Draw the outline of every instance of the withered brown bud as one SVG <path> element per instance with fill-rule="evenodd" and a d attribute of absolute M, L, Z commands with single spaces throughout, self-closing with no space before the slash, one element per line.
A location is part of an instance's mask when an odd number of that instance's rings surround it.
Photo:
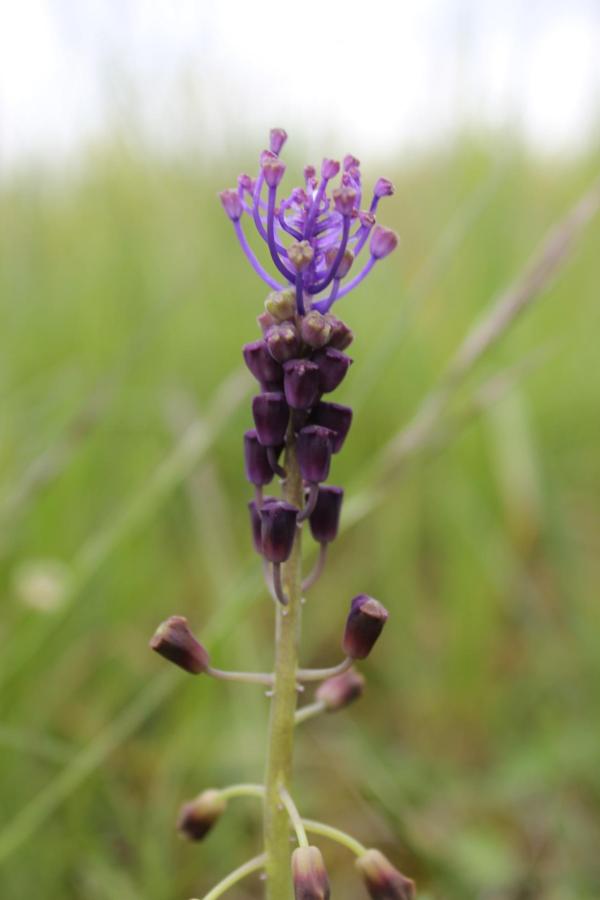
<path fill-rule="evenodd" d="M 388 618 L 388 613 L 384 606 L 372 597 L 362 594 L 352 599 L 351 608 L 347 620 L 342 646 L 347 656 L 353 659 L 363 659 L 367 657 L 378 638 Z"/>
<path fill-rule="evenodd" d="M 329 900 L 330 896 L 329 882 L 322 855 L 319 849 L 313 845 L 306 847 L 299 847 L 292 853 L 292 872 L 295 896 L 295 900 Z"/>
<path fill-rule="evenodd" d="M 227 803 L 220 791 L 213 789 L 207 789 L 193 800 L 183 805 L 179 813 L 177 824 L 177 829 L 183 836 L 192 841 L 201 841 L 214 826 L 226 809 Z"/>
<path fill-rule="evenodd" d="M 208 651 L 198 642 L 189 629 L 187 619 L 181 616 L 172 616 L 159 626 L 150 642 L 149 646 L 166 659 L 172 662 L 191 674 L 198 674 L 206 671 L 210 664 Z"/>
<path fill-rule="evenodd" d="M 361 674 L 352 669 L 341 674 L 328 679 L 321 684 L 316 692 L 316 698 L 324 703 L 328 712 L 334 712 L 346 707 L 358 699 L 364 691 L 365 679 Z"/>
<path fill-rule="evenodd" d="M 364 880 L 369 894 L 372 900 L 415 900 L 415 885 L 413 881 L 407 878 L 398 871 L 381 852 L 375 849 L 369 849 L 356 860 L 356 865 Z"/>

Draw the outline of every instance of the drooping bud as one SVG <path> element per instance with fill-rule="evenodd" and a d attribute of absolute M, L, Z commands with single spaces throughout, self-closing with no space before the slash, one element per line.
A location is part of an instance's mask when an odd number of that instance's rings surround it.
<path fill-rule="evenodd" d="M 351 249 L 347 248 L 344 252 L 342 259 L 339 264 L 336 271 L 335 276 L 338 280 L 344 278 L 350 270 L 354 261 L 354 254 Z M 328 266 L 332 266 L 337 255 L 337 248 L 331 248 L 326 254 L 326 261 Z"/>
<path fill-rule="evenodd" d="M 330 346 L 341 351 L 347 348 L 353 342 L 354 336 L 352 330 L 341 320 L 331 314 L 327 314 L 332 328 L 329 343 Z"/>
<path fill-rule="evenodd" d="M 210 832 L 227 807 L 227 802 L 219 791 L 215 789 L 210 789 L 204 791 L 192 801 L 183 805 L 179 813 L 177 824 L 177 831 L 190 841 L 200 841 Z"/>
<path fill-rule="evenodd" d="M 280 183 L 286 170 L 286 165 L 277 156 L 263 156 L 261 163 L 262 169 L 266 183 L 271 188 L 276 188 Z"/>
<path fill-rule="evenodd" d="M 285 562 L 289 557 L 292 551 L 297 527 L 296 522 L 298 510 L 295 506 L 283 501 L 277 501 L 262 506 L 259 512 L 261 520 L 261 539 L 262 553 L 270 562 L 277 563 Z"/>
<path fill-rule="evenodd" d="M 355 861 L 356 866 L 363 878 L 370 896 L 374 900 L 415 900 L 415 883 L 400 873 L 381 852 L 375 849 L 369 849 Z"/>
<path fill-rule="evenodd" d="M 392 230 L 376 224 L 373 230 L 370 245 L 370 249 L 372 256 L 376 259 L 382 259 L 389 255 L 396 247 L 398 243 L 398 235 Z"/>
<path fill-rule="evenodd" d="M 288 257 L 292 265 L 297 272 L 302 272 L 312 261 L 314 257 L 314 250 L 310 243 L 306 240 L 293 242 L 288 249 Z"/>
<path fill-rule="evenodd" d="M 281 128 L 274 128 L 270 130 L 270 149 L 274 154 L 278 155 L 287 140 L 287 132 Z"/>
<path fill-rule="evenodd" d="M 159 626 L 151 640 L 149 646 L 163 657 L 191 674 L 199 674 L 205 672 L 209 666 L 209 656 L 207 651 L 195 638 L 188 627 L 187 618 L 180 616 L 172 616 Z"/>
<path fill-rule="evenodd" d="M 327 712 L 334 712 L 344 708 L 354 702 L 362 696 L 365 685 L 365 678 L 352 668 L 346 672 L 328 679 L 321 684 L 316 692 L 316 699 L 324 703 L 326 708 Z"/>
<path fill-rule="evenodd" d="M 319 368 L 319 386 L 322 393 L 328 393 L 333 391 L 337 388 L 344 378 L 348 369 L 353 361 L 350 357 L 344 354 L 340 351 L 331 347 L 326 347 L 314 354 L 312 358 Z"/>
<path fill-rule="evenodd" d="M 255 185 L 255 181 L 247 174 L 243 173 L 238 176 L 238 186 L 240 190 L 245 191 L 249 193 L 253 192 Z"/>
<path fill-rule="evenodd" d="M 336 210 L 344 216 L 351 216 L 353 212 L 357 195 L 356 190 L 350 186 L 343 186 L 334 190 L 332 194 Z"/>
<path fill-rule="evenodd" d="M 344 493 L 343 488 L 331 486 L 320 486 L 315 507 L 309 518 L 310 529 L 313 537 L 316 541 L 322 544 L 330 543 L 336 539 L 339 527 L 340 516 Z"/>
<path fill-rule="evenodd" d="M 292 855 L 292 873 L 295 896 L 295 900 L 330 900 L 330 890 L 328 878 L 323 858 L 319 849 L 314 846 L 296 848 Z"/>
<path fill-rule="evenodd" d="M 238 222 L 243 213 L 243 205 L 240 197 L 237 191 L 233 189 L 228 189 L 219 193 L 219 196 L 224 209 L 229 218 L 234 222 Z"/>
<path fill-rule="evenodd" d="M 248 481 L 258 487 L 260 487 L 270 483 L 273 478 L 273 471 L 269 461 L 267 448 L 260 443 L 256 430 L 252 429 L 245 432 L 244 437 L 244 452 L 245 470 Z"/>
<path fill-rule="evenodd" d="M 374 193 L 375 197 L 380 198 L 386 196 L 390 196 L 394 194 L 394 186 L 391 181 L 381 176 L 376 182 L 374 188 Z"/>
<path fill-rule="evenodd" d="M 315 363 L 305 359 L 288 360 L 284 365 L 284 391 L 289 406 L 295 409 L 308 410 L 317 402 L 319 395 L 319 385 L 320 375 L 319 366 Z"/>
<path fill-rule="evenodd" d="M 300 339 L 295 325 L 291 322 L 285 322 L 279 325 L 274 325 L 269 331 L 266 336 L 266 343 L 270 354 L 277 362 L 282 363 L 297 357 L 300 347 Z"/>
<path fill-rule="evenodd" d="M 321 174 L 324 179 L 330 180 L 336 176 L 340 170 L 340 163 L 334 160 L 325 158 L 327 159 L 323 159 L 321 170 Z"/>
<path fill-rule="evenodd" d="M 263 387 L 269 388 L 276 387 L 282 383 L 283 377 L 283 371 L 281 367 L 270 353 L 265 340 L 258 340 L 244 345 L 243 350 L 243 356 L 247 367 L 251 373 Z"/>
<path fill-rule="evenodd" d="M 316 310 L 311 310 L 301 319 L 300 328 L 300 335 L 303 341 L 309 346 L 314 349 L 320 349 L 328 343 L 331 332 L 331 325 L 327 318 Z"/>
<path fill-rule="evenodd" d="M 280 392 L 266 392 L 253 398 L 252 409 L 258 440 L 264 447 L 276 447 L 284 443 L 289 417 L 289 408 L 286 402 L 284 394 Z"/>
<path fill-rule="evenodd" d="M 332 432 L 323 426 L 315 425 L 310 425 L 300 430 L 297 438 L 296 449 L 298 463 L 303 479 L 312 483 L 319 483 L 328 479 L 332 450 Z"/>
<path fill-rule="evenodd" d="M 341 450 L 350 428 L 353 416 L 353 412 L 351 408 L 340 404 L 322 401 L 315 406 L 311 414 L 311 420 L 315 423 L 323 426 L 333 431 L 332 446 L 332 452 L 337 453 Z"/>
<path fill-rule="evenodd" d="M 273 291 L 267 298 L 265 302 L 265 308 L 275 321 L 282 322 L 290 319 L 294 317 L 296 310 L 296 305 L 295 292 L 291 290 Z"/>
<path fill-rule="evenodd" d="M 377 600 L 363 594 L 353 598 L 347 621 L 342 646 L 347 656 L 353 659 L 364 659 L 369 655 L 383 628 L 388 617 L 388 612 Z"/>

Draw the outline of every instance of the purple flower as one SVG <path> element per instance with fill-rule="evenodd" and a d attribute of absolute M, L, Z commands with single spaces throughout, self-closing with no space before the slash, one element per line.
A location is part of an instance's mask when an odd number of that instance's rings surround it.
<path fill-rule="evenodd" d="M 205 791 L 193 800 L 183 805 L 178 815 L 177 828 L 180 834 L 191 841 L 200 841 L 208 834 L 225 811 L 227 806 L 227 802 L 219 791 L 212 789 Z"/>
<path fill-rule="evenodd" d="M 320 486 L 315 506 L 309 518 L 310 529 L 313 537 L 317 542 L 324 544 L 333 542 L 337 536 L 344 492 L 342 488 L 331 486 Z"/>
<path fill-rule="evenodd" d="M 407 878 L 393 866 L 387 858 L 379 851 L 375 849 L 370 849 L 357 859 L 356 866 L 363 878 L 370 896 L 374 900 L 415 900 L 415 885 L 413 881 Z"/>
<path fill-rule="evenodd" d="M 332 452 L 337 453 L 340 451 L 350 428 L 353 416 L 353 412 L 351 408 L 340 404 L 326 402 L 322 401 L 315 406 L 311 414 L 311 421 L 316 424 L 321 425 L 331 430 L 334 434 L 332 440 Z"/>
<path fill-rule="evenodd" d="M 333 348 L 327 347 L 314 354 L 313 359 L 319 368 L 319 385 L 321 393 L 329 393 L 335 390 L 342 381 L 353 360 L 342 352 Z"/>
<path fill-rule="evenodd" d="M 302 359 L 294 359 L 284 364 L 284 389 L 287 402 L 292 409 L 309 410 L 319 399 L 319 367 L 316 363 Z"/>
<path fill-rule="evenodd" d="M 328 878 L 323 858 L 319 849 L 315 846 L 297 847 L 292 854 L 292 874 L 295 900 L 330 900 L 330 890 Z"/>
<path fill-rule="evenodd" d="M 323 426 L 311 425 L 302 429 L 298 434 L 296 448 L 298 463 L 303 479 L 311 483 L 319 483 L 327 479 L 329 472 L 332 449 L 332 432 Z"/>
<path fill-rule="evenodd" d="M 362 594 L 352 599 L 351 608 L 347 620 L 343 643 L 343 649 L 347 656 L 353 659 L 364 659 L 370 654 L 371 650 L 381 633 L 388 617 L 388 612 L 378 601 L 367 595 Z"/>
<path fill-rule="evenodd" d="M 281 563 L 286 561 L 291 554 L 296 533 L 298 508 L 284 501 L 276 501 L 262 506 L 259 512 L 261 520 L 261 537 L 262 551 L 266 559 L 274 563 Z"/>
<path fill-rule="evenodd" d="M 279 155 L 287 138 L 285 130 L 276 128 L 270 133 L 270 148 L 261 152 L 259 173 L 255 180 L 244 174 L 238 180 L 238 188 L 221 192 L 221 201 L 234 226 L 240 245 L 258 275 L 276 291 L 292 286 L 295 294 L 296 311 L 301 317 L 312 308 L 325 314 L 337 300 L 345 296 L 367 276 L 376 262 L 389 254 L 397 245 L 397 236 L 385 228 L 370 244 L 370 255 L 363 267 L 353 278 L 346 280 L 352 264 L 366 245 L 375 225 L 375 213 L 380 199 L 393 193 L 391 182 L 384 178 L 377 179 L 371 200 L 362 208 L 364 195 L 359 160 L 350 154 L 344 158 L 341 176 L 339 161 L 323 159 L 319 181 L 314 165 L 304 168 L 304 187 L 295 186 L 287 196 L 277 196 L 286 167 Z M 262 266 L 249 244 L 242 223 L 249 218 L 268 249 L 274 269 L 273 274 Z"/>
<path fill-rule="evenodd" d="M 273 357 L 265 340 L 259 340 L 244 345 L 243 350 L 243 356 L 247 367 L 263 388 L 270 389 L 282 384 L 283 378 L 283 371 L 280 365 Z"/>
<path fill-rule="evenodd" d="M 187 619 L 181 616 L 172 616 L 159 626 L 150 642 L 151 649 L 191 674 L 199 674 L 207 671 L 210 663 L 208 653 L 204 647 L 198 642 L 189 629 Z"/>
<path fill-rule="evenodd" d="M 273 478 L 273 470 L 268 455 L 268 450 L 260 442 L 256 430 L 252 429 L 245 432 L 244 437 L 244 455 L 246 475 L 248 481 L 257 487 L 261 487 L 270 483 Z"/>
<path fill-rule="evenodd" d="M 282 392 L 268 392 L 254 397 L 252 405 L 257 437 L 262 445 L 268 447 L 276 447 L 284 443 L 289 417 L 289 408 Z"/>

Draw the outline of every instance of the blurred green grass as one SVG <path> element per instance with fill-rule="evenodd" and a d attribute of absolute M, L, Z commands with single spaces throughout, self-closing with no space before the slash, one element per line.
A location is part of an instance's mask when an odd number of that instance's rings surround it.
<path fill-rule="evenodd" d="M 5 897 L 174 900 L 199 894 L 258 847 L 258 809 L 240 800 L 205 845 L 184 846 L 172 832 L 178 804 L 205 786 L 262 777 L 267 703 L 257 689 L 196 681 L 169 671 L 146 648 L 158 621 L 175 612 L 188 615 L 201 635 L 207 625 L 218 665 L 265 669 L 271 654 L 272 609 L 262 593 L 248 534 L 240 435 L 249 422 L 249 379 L 237 382 L 241 343 L 254 338 L 264 292 L 242 259 L 215 195 L 239 170 L 232 159 L 212 167 L 190 156 L 158 158 L 118 142 L 90 151 L 70 173 L 22 172 L 0 183 L 0 302 L 2 306 L 0 560 L 3 593 L 0 746 L 0 882 Z M 384 502 L 342 536 L 306 611 L 304 662 L 333 663 L 348 599 L 362 589 L 382 599 L 393 613 L 385 637 L 367 665 L 368 695 L 346 715 L 305 725 L 299 738 L 296 780 L 305 811 L 381 846 L 420 881 L 423 898 L 591 900 L 600 894 L 600 761 L 598 715 L 600 695 L 600 530 L 598 226 L 595 222 L 557 283 L 480 366 L 461 394 L 465 399 L 480 379 L 543 348 L 545 361 L 508 397 L 470 426 L 441 454 L 412 464 L 405 477 L 386 486 Z M 544 232 L 585 188 L 597 169 L 596 151 L 565 159 L 535 158 L 507 137 L 487 141 L 467 136 L 449 146 L 386 164 L 398 190 L 384 216 L 402 235 L 402 246 L 342 308 L 355 333 L 354 365 L 338 399 L 356 405 L 355 427 L 333 471 L 334 482 L 368 491 L 376 450 L 409 419 L 471 323 L 493 296 L 515 276 Z M 335 896 L 359 896 L 349 859 L 334 847 L 326 847 Z M 67 605 L 49 593 L 48 580 L 66 578 Z M 66 565 L 41 580 L 50 560 Z M 236 896 L 257 896 L 249 883 Z"/>

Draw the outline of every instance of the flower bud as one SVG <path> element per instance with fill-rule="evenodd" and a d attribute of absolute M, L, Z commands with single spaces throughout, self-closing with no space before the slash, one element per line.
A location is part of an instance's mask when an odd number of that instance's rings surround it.
<path fill-rule="evenodd" d="M 238 176 L 238 186 L 240 190 L 245 191 L 249 193 L 253 192 L 255 185 L 254 180 L 247 173 L 243 173 Z"/>
<path fill-rule="evenodd" d="M 286 322 L 279 325 L 274 325 L 269 331 L 266 336 L 266 343 L 270 354 L 277 362 L 282 363 L 297 357 L 300 347 L 300 339 L 296 328 L 294 324 L 290 322 Z"/>
<path fill-rule="evenodd" d="M 316 692 L 316 699 L 324 703 L 327 712 L 334 712 L 342 709 L 354 702 L 362 696 L 365 684 L 365 678 L 355 670 L 351 669 L 341 674 L 330 678 L 320 685 Z"/>
<path fill-rule="evenodd" d="M 306 182 L 312 182 L 316 175 L 316 171 L 315 167 L 311 165 L 304 166 L 304 177 Z"/>
<path fill-rule="evenodd" d="M 353 659 L 363 659 L 368 656 L 379 636 L 388 618 L 388 612 L 377 600 L 363 594 L 353 598 L 347 621 L 342 646 L 346 655 Z"/>
<path fill-rule="evenodd" d="M 260 514 L 260 510 L 264 506 L 273 503 L 278 502 L 277 498 L 272 496 L 268 496 L 263 498 L 260 509 L 255 499 L 247 503 L 249 512 L 252 537 L 255 550 L 261 556 L 263 552 L 262 545 L 262 526 Z"/>
<path fill-rule="evenodd" d="M 191 674 L 199 674 L 205 672 L 209 666 L 209 655 L 205 648 L 198 642 L 189 629 L 187 619 L 181 616 L 172 616 L 159 626 L 150 642 L 149 646 L 163 657 Z"/>
<path fill-rule="evenodd" d="M 328 313 L 328 319 L 331 325 L 331 333 L 329 342 L 329 346 L 341 351 L 347 348 L 353 342 L 354 336 L 352 330 L 342 321 L 333 315 Z"/>
<path fill-rule="evenodd" d="M 351 216 L 353 212 L 357 195 L 356 190 L 350 186 L 343 186 L 334 190 L 332 194 L 336 210 L 344 216 Z"/>
<path fill-rule="evenodd" d="M 334 433 L 332 439 L 332 452 L 337 453 L 341 450 L 351 425 L 353 416 L 353 412 L 351 408 L 340 404 L 321 401 L 314 408 L 311 414 L 311 421 L 329 429 Z"/>
<path fill-rule="evenodd" d="M 271 328 L 277 323 L 271 314 L 265 310 L 257 316 L 257 322 L 263 334 L 266 335 Z"/>
<path fill-rule="evenodd" d="M 289 408 L 285 400 L 284 394 L 280 392 L 266 392 L 253 398 L 252 407 L 257 436 L 260 443 L 266 447 L 275 447 L 284 443 L 289 419 Z"/>
<path fill-rule="evenodd" d="M 333 178 L 339 173 L 340 169 L 340 162 L 330 159 L 323 159 L 321 170 L 321 174 L 324 179 L 329 180 Z"/>
<path fill-rule="evenodd" d="M 319 849 L 314 846 L 296 848 L 292 855 L 292 871 L 295 900 L 330 900 L 330 890 L 328 878 L 323 858 Z"/>
<path fill-rule="evenodd" d="M 275 291 L 270 293 L 265 302 L 265 308 L 275 321 L 280 322 L 286 321 L 294 317 L 296 310 L 296 305 L 295 292 L 291 290 Z"/>
<path fill-rule="evenodd" d="M 374 187 L 374 193 L 375 197 L 380 198 L 386 196 L 390 196 L 394 194 L 394 186 L 391 181 L 383 177 L 378 179 Z"/>
<path fill-rule="evenodd" d="M 356 866 L 363 878 L 370 896 L 374 900 L 414 900 L 416 895 L 414 882 L 400 873 L 381 852 L 375 849 L 369 849 L 355 861 Z"/>
<path fill-rule="evenodd" d="M 288 249 L 288 257 L 292 265 L 297 272 L 301 272 L 312 262 L 314 255 L 314 250 L 310 243 L 306 240 L 293 242 Z"/>
<path fill-rule="evenodd" d="M 345 172 L 352 168 L 357 168 L 360 166 L 360 162 L 354 155 L 348 154 L 344 157 L 343 164 L 343 168 Z"/>
<path fill-rule="evenodd" d="M 382 259 L 389 255 L 396 247 L 398 243 L 398 235 L 392 230 L 376 224 L 373 230 L 370 245 L 370 249 L 372 256 L 376 259 Z"/>
<path fill-rule="evenodd" d="M 254 377 L 258 380 L 262 387 L 276 386 L 281 384 L 283 377 L 283 372 L 280 366 L 272 356 L 264 339 L 243 345 L 243 356 L 247 367 Z"/>
<path fill-rule="evenodd" d="M 288 405 L 294 409 L 308 410 L 317 402 L 319 395 L 319 386 L 320 374 L 319 367 L 316 363 L 303 359 L 288 360 L 284 365 L 284 390 Z"/>
<path fill-rule="evenodd" d="M 177 824 L 177 829 L 181 835 L 192 841 L 201 841 L 214 826 L 226 809 L 227 803 L 219 790 L 210 789 L 203 792 L 192 801 L 183 805 L 179 813 Z"/>
<path fill-rule="evenodd" d="M 331 347 L 326 347 L 314 354 L 312 358 L 319 368 L 319 385 L 321 393 L 328 393 L 333 391 L 337 388 L 344 378 L 349 367 L 353 361 L 350 357 Z"/>
<path fill-rule="evenodd" d="M 280 183 L 286 170 L 286 165 L 277 156 L 269 156 L 263 155 L 261 162 L 262 169 L 266 183 L 271 188 L 276 188 Z"/>
<path fill-rule="evenodd" d="M 281 128 L 273 128 L 270 132 L 270 149 L 274 154 L 278 155 L 287 140 L 287 132 Z"/>
<path fill-rule="evenodd" d="M 331 486 L 321 486 L 319 490 L 315 507 L 309 518 L 310 529 L 313 537 L 318 543 L 325 544 L 334 541 L 337 536 L 344 492 L 342 488 Z"/>
<path fill-rule="evenodd" d="M 310 425 L 300 430 L 297 438 L 296 449 L 298 463 L 303 479 L 312 483 L 318 483 L 326 480 L 329 473 L 332 449 L 332 432 L 323 426 L 315 425 Z"/>
<path fill-rule="evenodd" d="M 341 261 L 338 266 L 335 274 L 335 278 L 340 279 L 344 278 L 350 270 L 354 261 L 354 253 L 350 248 L 346 248 Z M 333 247 L 325 254 L 327 265 L 332 267 L 337 255 L 337 248 Z"/>
<path fill-rule="evenodd" d="M 259 442 L 258 436 L 256 430 L 252 429 L 245 432 L 244 437 L 244 456 L 246 476 L 249 482 L 259 487 L 269 484 L 272 480 L 274 474 L 269 461 L 266 447 Z"/>
<path fill-rule="evenodd" d="M 220 192 L 219 196 L 224 209 L 229 218 L 234 222 L 238 222 L 243 213 L 243 207 L 241 199 L 237 191 L 233 189 L 228 189 Z"/>
<path fill-rule="evenodd" d="M 266 559 L 274 563 L 281 563 L 286 561 L 291 554 L 296 533 L 298 508 L 284 501 L 276 501 L 262 506 L 259 512 L 261 520 L 261 538 L 262 552 Z"/>
<path fill-rule="evenodd" d="M 328 343 L 331 332 L 331 326 L 327 318 L 316 310 L 308 312 L 301 320 L 300 327 L 300 335 L 303 341 L 309 346 L 314 349 L 320 349 Z"/>
<path fill-rule="evenodd" d="M 369 210 L 360 210 L 358 215 L 361 225 L 369 229 L 374 225 L 376 221 L 376 215 Z"/>

